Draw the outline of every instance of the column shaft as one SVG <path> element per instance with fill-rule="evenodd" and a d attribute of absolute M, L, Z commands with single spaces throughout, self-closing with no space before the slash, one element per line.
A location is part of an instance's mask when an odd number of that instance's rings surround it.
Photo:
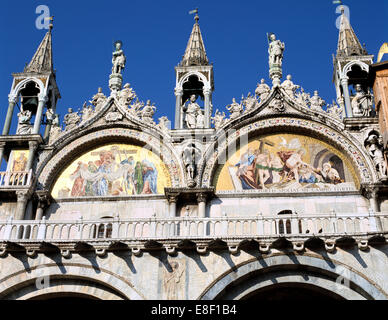
<path fill-rule="evenodd" d="M 206 128 L 210 128 L 210 120 L 211 116 L 210 105 L 210 92 L 205 92 L 204 95 L 204 106 L 205 116 L 204 127 Z"/>
<path fill-rule="evenodd" d="M 36 149 L 37 147 L 37 143 L 33 141 L 30 141 L 29 144 L 29 152 L 28 159 L 26 167 L 26 171 L 29 171 L 32 167 L 33 162 L 35 154 Z"/>
<path fill-rule="evenodd" d="M 14 108 L 16 103 L 14 101 L 10 101 L 9 104 L 7 113 L 5 123 L 3 130 L 2 135 L 8 135 L 9 133 L 10 128 L 13 115 Z"/>
<path fill-rule="evenodd" d="M 181 127 L 181 115 L 182 93 L 176 93 L 176 102 L 175 119 L 175 129 L 180 129 Z"/>
<path fill-rule="evenodd" d="M 341 79 L 341 84 L 345 101 L 345 109 L 347 117 L 351 117 L 353 116 L 352 111 L 350 99 L 349 92 L 348 84 L 348 80 L 346 79 Z"/>
<path fill-rule="evenodd" d="M 40 205 L 39 203 L 39 205 L 36 212 L 35 220 L 40 220 L 42 219 L 44 210 L 43 209 Z"/>
<path fill-rule="evenodd" d="M 35 119 L 33 130 L 33 134 L 39 134 L 41 121 L 43 113 L 43 109 L 46 99 L 44 98 L 39 98 L 39 102 Z"/>

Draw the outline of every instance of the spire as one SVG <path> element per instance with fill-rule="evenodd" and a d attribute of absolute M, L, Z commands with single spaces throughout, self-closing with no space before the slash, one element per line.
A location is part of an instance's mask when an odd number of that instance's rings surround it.
<path fill-rule="evenodd" d="M 199 21 L 198 9 L 192 11 L 192 13 L 196 13 L 195 17 L 195 21 L 188 43 L 182 60 L 180 66 L 208 65 L 209 63 L 206 53 L 205 48 L 200 29 L 198 21 Z"/>
<path fill-rule="evenodd" d="M 52 28 L 52 24 L 50 24 L 49 30 L 46 34 L 39 46 L 32 59 L 30 63 L 25 67 L 24 72 L 38 72 L 36 73 L 45 72 L 53 72 L 52 48 L 52 36 L 51 32 Z"/>
<path fill-rule="evenodd" d="M 349 21 L 344 12 L 346 11 L 341 6 L 341 12 L 339 36 L 338 41 L 337 52 L 337 56 L 365 55 L 368 54 L 365 48 L 362 47 L 352 27 L 351 26 Z"/>

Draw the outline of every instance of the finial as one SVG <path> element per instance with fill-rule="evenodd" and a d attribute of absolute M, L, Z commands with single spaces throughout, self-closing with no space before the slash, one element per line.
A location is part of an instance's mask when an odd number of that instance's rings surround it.
<path fill-rule="evenodd" d="M 199 20 L 198 12 L 198 8 L 195 9 L 190 11 L 189 14 L 194 14 L 194 13 L 196 14 L 194 18 L 197 24 Z"/>
<path fill-rule="evenodd" d="M 46 17 L 45 20 L 47 20 L 51 21 L 49 25 L 49 30 L 51 31 L 53 28 L 53 24 L 54 16 L 50 16 L 52 17 Z"/>

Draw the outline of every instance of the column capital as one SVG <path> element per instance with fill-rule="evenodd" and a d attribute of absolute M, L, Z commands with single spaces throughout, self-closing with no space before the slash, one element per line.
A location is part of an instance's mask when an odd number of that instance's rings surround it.
<path fill-rule="evenodd" d="M 10 93 L 8 96 L 8 102 L 11 103 L 16 104 L 18 96 L 16 93 Z"/>
<path fill-rule="evenodd" d="M 340 78 L 340 80 L 341 84 L 345 85 L 349 83 L 348 82 L 349 78 L 347 77 L 342 77 L 344 78 Z"/>
<path fill-rule="evenodd" d="M 210 95 L 212 91 L 211 88 L 204 88 L 203 90 L 203 94 L 206 95 Z"/>
<path fill-rule="evenodd" d="M 38 147 L 39 143 L 36 141 L 30 141 L 28 142 L 30 151 L 33 150 L 33 151 Z"/>
<path fill-rule="evenodd" d="M 207 194 L 205 193 L 198 193 L 196 194 L 197 198 L 197 201 L 200 202 L 206 202 L 207 198 Z"/>
<path fill-rule="evenodd" d="M 168 196 L 167 194 L 167 199 L 169 203 L 176 203 L 178 199 L 178 196 L 180 195 L 176 194 L 169 194 Z"/>
<path fill-rule="evenodd" d="M 35 192 L 35 197 L 37 198 L 38 202 L 38 207 L 43 208 L 43 209 L 47 207 L 51 204 L 52 200 L 50 193 L 48 190 L 39 190 Z"/>
<path fill-rule="evenodd" d="M 16 193 L 17 197 L 17 201 L 20 202 L 25 202 L 29 199 L 30 195 L 30 192 L 27 190 L 17 190 Z"/>
<path fill-rule="evenodd" d="M 174 91 L 175 95 L 178 96 L 183 95 L 183 89 L 181 88 L 175 88 Z"/>
<path fill-rule="evenodd" d="M 38 95 L 38 98 L 39 102 L 43 102 L 43 103 L 48 101 L 48 97 L 47 94 L 43 93 L 42 93 Z"/>

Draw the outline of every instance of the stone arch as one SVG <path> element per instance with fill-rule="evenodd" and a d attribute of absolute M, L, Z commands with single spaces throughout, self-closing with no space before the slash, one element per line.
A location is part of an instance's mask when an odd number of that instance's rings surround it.
<path fill-rule="evenodd" d="M 34 77 L 31 77 L 24 79 L 17 84 L 13 89 L 11 93 L 11 95 L 17 96 L 19 93 L 28 83 L 33 82 L 37 84 L 39 86 L 40 94 L 45 94 L 45 87 L 44 83 L 39 79 Z"/>
<path fill-rule="evenodd" d="M 209 82 L 210 81 L 206 79 L 205 75 L 204 75 L 197 71 L 191 71 L 186 74 L 180 79 L 177 87 L 178 89 L 182 89 L 183 88 L 183 84 L 188 81 L 191 76 L 197 76 L 199 79 L 204 85 L 204 89 L 209 88 L 210 88 Z"/>
<path fill-rule="evenodd" d="M 280 254 L 258 259 L 250 260 L 239 265 L 233 270 L 228 271 L 219 277 L 205 289 L 198 299 L 204 300 L 223 299 L 245 299 L 259 290 L 270 287 L 275 284 L 297 284 L 301 286 L 311 286 L 318 290 L 323 290 L 328 292 L 332 292 L 335 296 L 345 299 L 354 299 L 383 300 L 388 299 L 388 295 L 375 283 L 363 275 L 343 264 L 332 260 L 328 261 L 312 255 L 295 256 L 292 260 L 288 255 Z"/>
<path fill-rule="evenodd" d="M 357 60 L 355 60 L 350 62 L 345 65 L 342 72 L 342 76 L 341 78 L 345 77 L 346 79 L 347 77 L 347 75 L 351 70 L 354 65 L 358 65 L 361 69 L 362 70 L 368 73 L 369 73 L 369 66 L 365 63 L 361 61 Z"/>
<path fill-rule="evenodd" d="M 258 120 L 242 127 L 226 131 L 228 139 L 220 139 L 220 141 L 216 141 L 208 147 L 206 151 L 199 167 L 199 178 L 203 186 L 207 187 L 212 185 L 218 165 L 219 159 L 226 159 L 225 155 L 229 147 L 237 144 L 241 137 L 253 138 L 254 136 L 279 132 L 296 133 L 321 139 L 334 146 L 348 157 L 354 167 L 357 171 L 361 183 L 368 183 L 377 180 L 377 173 L 370 158 L 362 148 L 362 145 L 353 138 L 326 125 L 310 120 L 287 116 L 281 117 L 280 115 L 277 117 L 272 117 Z"/>
<path fill-rule="evenodd" d="M 57 177 L 63 169 L 65 165 L 73 160 L 78 156 L 93 148 L 106 143 L 119 142 L 123 143 L 128 142 L 147 147 L 158 156 L 162 158 L 168 169 L 171 179 L 172 186 L 178 186 L 182 184 L 184 173 L 181 161 L 176 156 L 172 146 L 168 146 L 162 141 L 156 137 L 144 131 L 139 131 L 133 128 L 126 128 L 122 127 L 113 127 L 95 130 L 71 140 L 64 141 L 61 145 L 56 148 L 56 152 L 52 152 L 43 159 L 37 170 L 38 184 L 40 189 L 50 190 Z"/>
<path fill-rule="evenodd" d="M 145 298 L 133 288 L 132 284 L 125 279 L 107 270 L 99 268 L 100 272 L 97 274 L 91 266 L 78 264 L 64 263 L 60 269 L 57 264 L 50 264 L 42 265 L 31 268 L 28 272 L 24 270 L 19 271 L 8 276 L 1 280 L 0 291 L 0 299 L 31 299 L 51 295 L 79 295 L 83 294 L 88 297 L 96 299 L 116 299 L 142 300 Z M 65 268 L 66 272 L 61 271 Z M 48 286 L 44 285 L 47 282 Z"/>

